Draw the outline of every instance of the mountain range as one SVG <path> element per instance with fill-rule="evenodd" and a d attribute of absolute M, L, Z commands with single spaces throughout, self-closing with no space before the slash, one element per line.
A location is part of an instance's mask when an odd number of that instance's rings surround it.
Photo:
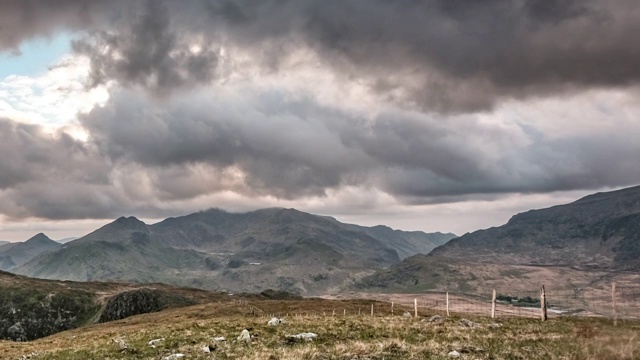
<path fill-rule="evenodd" d="M 8 269 L 15 273 L 39 278 L 78 281 L 114 280 L 144 283 L 155 282 L 217 290 L 256 292 L 271 288 L 307 295 L 336 291 L 380 268 L 388 267 L 411 255 L 427 252 L 456 236 L 451 234 L 398 231 L 384 226 L 368 227 L 341 223 L 334 218 L 309 214 L 292 209 L 266 209 L 245 213 L 230 213 L 216 208 L 180 217 L 169 218 L 150 226 L 134 217 L 122 217 L 79 239 L 53 246 L 29 259 L 8 257 L 13 264 Z"/>
<path fill-rule="evenodd" d="M 640 255 L 640 186 L 620 190 L 593 194 L 571 203 L 538 210 L 533 210 L 515 215 L 504 225 L 466 234 L 438 247 L 428 254 L 415 255 L 365 278 L 354 287 L 359 290 L 412 292 L 418 290 L 446 290 L 475 291 L 497 285 L 513 287 L 524 286 L 532 287 L 545 282 L 553 282 L 554 287 L 571 287 L 597 285 L 600 280 L 620 277 L 639 285 Z"/>

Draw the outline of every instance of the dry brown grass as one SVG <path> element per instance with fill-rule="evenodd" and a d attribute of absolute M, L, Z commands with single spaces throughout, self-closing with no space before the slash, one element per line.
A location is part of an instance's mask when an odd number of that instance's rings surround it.
<path fill-rule="evenodd" d="M 370 301 L 353 301 L 305 300 L 286 301 L 252 301 L 247 305 L 229 300 L 133 317 L 118 321 L 65 332 L 27 343 L 0 342 L 0 359 L 17 359 L 21 356 L 39 351 L 32 359 L 158 359 L 173 353 L 185 353 L 188 359 L 246 359 L 265 360 L 312 359 L 316 360 L 335 359 L 344 360 L 381 359 L 448 359 L 447 355 L 452 349 L 461 352 L 463 359 L 544 359 L 591 360 L 640 359 L 640 323 L 624 322 L 615 327 L 610 321 L 590 319 L 554 319 L 544 323 L 534 319 L 505 318 L 498 320 L 500 327 L 491 327 L 492 321 L 486 317 L 468 318 L 480 325 L 470 328 L 461 325 L 458 316 L 448 317 L 443 324 L 430 323 L 425 317 L 416 319 L 385 315 L 370 317 Z M 216 343 L 218 347 L 213 353 L 207 354 L 201 351 L 201 346 L 213 344 L 212 337 L 223 336 L 232 341 L 244 327 L 253 327 L 258 336 L 250 347 L 230 342 Z M 285 342 L 286 335 L 312 331 L 318 334 L 317 341 L 290 345 Z M 265 314 L 287 315 L 286 323 L 278 327 L 267 327 Z M 113 341 L 114 337 L 124 339 L 129 345 L 129 349 L 122 352 Z M 148 347 L 147 342 L 156 338 L 166 338 L 157 348 Z M 252 305 L 262 316 L 250 316 Z M 389 308 L 389 304 L 375 303 L 378 308 Z M 356 315 L 360 308 L 363 315 Z M 349 314 L 343 317 L 343 309 Z"/>

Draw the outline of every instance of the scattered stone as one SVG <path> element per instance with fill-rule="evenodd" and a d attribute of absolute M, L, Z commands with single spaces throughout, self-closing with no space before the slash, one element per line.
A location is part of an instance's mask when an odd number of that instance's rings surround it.
<path fill-rule="evenodd" d="M 268 321 L 268 325 L 271 326 L 277 326 L 284 322 L 283 321 L 283 320 L 279 318 L 273 317 Z"/>
<path fill-rule="evenodd" d="M 444 322 L 444 320 L 441 316 L 437 315 L 434 315 L 428 319 L 428 322 L 433 323 L 439 324 Z"/>
<path fill-rule="evenodd" d="M 499 323 L 491 323 L 487 325 L 489 328 L 501 328 L 503 325 Z"/>
<path fill-rule="evenodd" d="M 22 355 L 20 358 L 20 360 L 26 360 L 34 358 L 39 356 L 39 352 L 36 351 L 26 355 Z"/>
<path fill-rule="evenodd" d="M 111 340 L 115 343 L 116 343 L 121 351 L 127 350 L 129 346 L 126 341 L 121 338 L 115 338 Z"/>
<path fill-rule="evenodd" d="M 179 353 L 175 353 L 177 354 L 173 354 L 163 357 L 162 360 L 174 360 L 179 359 L 185 357 L 185 354 Z"/>
<path fill-rule="evenodd" d="M 153 348 L 157 347 L 155 346 L 166 339 L 162 338 L 159 338 L 157 339 L 153 339 L 148 342 L 148 345 Z"/>
<path fill-rule="evenodd" d="M 448 357 L 453 358 L 458 358 L 462 355 L 460 353 L 454 350 L 448 353 Z"/>
<path fill-rule="evenodd" d="M 480 325 L 467 319 L 462 318 L 459 322 L 464 326 L 469 328 L 478 326 Z"/>
<path fill-rule="evenodd" d="M 251 343 L 251 335 L 248 329 L 243 329 L 237 339 L 238 342 L 245 343 L 246 345 L 250 345 Z"/>
<path fill-rule="evenodd" d="M 406 311 L 405 311 L 402 316 L 406 318 L 411 318 L 412 316 L 410 312 Z"/>
<path fill-rule="evenodd" d="M 217 342 L 226 341 L 225 337 L 221 336 L 219 337 L 213 337 L 212 340 Z"/>
<path fill-rule="evenodd" d="M 310 333 L 302 333 L 294 335 L 288 335 L 286 336 L 287 340 L 287 343 L 290 344 L 300 341 L 307 341 L 305 342 L 313 341 L 316 337 L 317 339 L 317 334 L 309 332 Z"/>
<path fill-rule="evenodd" d="M 201 346 L 201 351 L 205 353 L 209 353 L 215 351 L 217 348 L 217 346 L 206 345 L 202 347 Z"/>

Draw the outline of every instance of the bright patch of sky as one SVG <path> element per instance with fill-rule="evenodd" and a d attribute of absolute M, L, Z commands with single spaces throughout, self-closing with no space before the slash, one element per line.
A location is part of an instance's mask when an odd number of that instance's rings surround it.
<path fill-rule="evenodd" d="M 0 52 L 0 79 L 4 79 L 9 76 L 13 75 L 32 76 L 41 74 L 47 71 L 48 67 L 56 63 L 63 55 L 71 52 L 71 44 L 72 36 L 68 33 L 60 33 L 50 38 L 42 37 L 32 39 L 21 44 L 20 48 L 10 51 Z"/>
<path fill-rule="evenodd" d="M 2 54 L 0 58 L 0 116 L 21 122 L 41 125 L 52 133 L 63 127 L 73 136 L 80 139 L 86 138 L 86 133 L 77 125 L 77 113 L 91 110 L 97 104 L 103 104 L 109 97 L 106 87 L 87 89 L 85 85 L 90 66 L 88 59 L 71 53 L 70 44 L 71 38 L 67 33 L 53 38 L 33 40 L 20 47 L 21 55 Z"/>

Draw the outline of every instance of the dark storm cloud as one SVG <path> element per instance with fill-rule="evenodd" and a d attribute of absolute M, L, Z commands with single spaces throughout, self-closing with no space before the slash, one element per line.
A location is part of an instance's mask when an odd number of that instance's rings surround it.
<path fill-rule="evenodd" d="M 157 102 L 143 95 L 123 92 L 113 94 L 106 106 L 95 109 L 83 118 L 83 123 L 91 132 L 98 147 L 117 164 L 135 163 L 158 168 L 188 164 L 207 164 L 216 169 L 236 168 L 244 174 L 242 182 L 233 190 L 248 195 L 270 195 L 290 199 L 311 195 L 323 195 L 328 190 L 350 185 L 375 187 L 410 203 L 433 202 L 462 195 L 516 192 L 540 192 L 628 185 L 640 179 L 640 161 L 634 154 L 640 153 L 640 146 L 630 134 L 593 136 L 589 138 L 572 137 L 563 141 L 533 137 L 518 127 L 498 128 L 479 122 L 476 116 L 463 115 L 453 118 L 402 111 L 383 112 L 370 121 L 347 111 L 320 105 L 310 99 L 292 100 L 274 93 L 246 92 L 241 101 L 219 97 L 212 103 L 209 96 L 197 93 L 159 106 Z M 605 161 L 609 157 L 620 161 Z"/>
<path fill-rule="evenodd" d="M 0 14 L 12 22 L 0 21 L 4 25 L 0 33 L 0 46 L 14 46 L 23 38 L 65 27 L 95 29 L 90 37 L 78 43 L 76 49 L 92 57 L 94 81 L 101 82 L 116 79 L 127 85 L 142 84 L 158 91 L 210 81 L 214 78 L 218 58 L 217 45 L 227 44 L 252 51 L 254 59 L 272 70 L 287 71 L 278 67 L 293 50 L 306 48 L 317 53 L 325 64 L 348 79 L 359 79 L 390 99 L 431 111 L 446 112 L 463 112 L 489 108 L 502 98 L 523 97 L 556 91 L 571 91 L 591 87 L 625 86 L 638 83 L 640 76 L 640 47 L 636 46 L 635 34 L 640 32 L 640 11 L 635 0 L 596 1 L 584 0 L 454 1 L 442 0 L 420 1 L 394 1 L 228 0 L 99 2 L 84 0 L 67 0 L 58 2 L 7 1 L 0 4 Z M 189 50 L 188 43 L 198 38 L 204 49 L 196 53 Z M 14 19 L 29 19 L 24 25 Z"/>
<path fill-rule="evenodd" d="M 63 133 L 53 137 L 43 132 L 42 127 L 17 123 L 7 119 L 0 119 L 0 185 L 0 212 L 10 217 L 38 216 L 46 218 L 85 218 L 104 213 L 105 206 L 99 202 L 106 202 L 106 190 L 110 185 L 108 159 L 100 155 L 88 145 L 79 142 Z"/>
<path fill-rule="evenodd" d="M 640 180 L 640 147 L 633 131 L 590 133 L 590 137 L 568 136 L 558 140 L 518 125 L 483 123 L 476 111 L 490 109 L 504 99 L 583 91 L 591 88 L 636 86 L 640 77 L 640 47 L 636 46 L 635 34 L 640 32 L 640 8 L 632 0 L 408 1 L 215 0 L 179 1 L 175 0 L 103 2 L 86 0 L 0 1 L 0 48 L 13 50 L 22 40 L 63 29 L 80 30 L 73 49 L 91 59 L 90 86 L 112 83 L 110 100 L 78 118 L 90 136 L 85 144 L 63 134 L 51 138 L 38 127 L 0 120 L 0 213 L 13 217 L 37 216 L 51 219 L 116 217 L 135 208 L 145 214 L 165 214 L 161 201 L 179 201 L 226 190 L 243 195 L 295 199 L 324 195 L 347 186 L 380 190 L 408 204 L 454 201 L 488 194 L 542 192 L 630 185 Z M 285 85 L 252 83 L 253 67 L 242 75 L 249 80 L 231 90 L 216 81 L 228 71 L 243 73 L 241 56 L 270 75 L 297 75 L 288 66 L 290 58 L 303 51 L 320 64 L 301 64 L 305 71 L 331 71 L 337 87 L 367 86 L 384 102 L 370 114 L 317 98 L 311 83 L 298 92 Z"/>
<path fill-rule="evenodd" d="M 101 164 L 94 166 L 91 151 L 83 144 L 74 140 L 66 134 L 61 134 L 58 138 L 53 138 L 43 133 L 42 128 L 38 126 L 16 123 L 9 120 L 0 118 L 0 152 L 2 156 L 0 160 L 0 189 L 10 188 L 19 184 L 44 178 L 51 182 L 66 178 L 73 178 L 90 183 L 108 183 L 106 172 L 100 168 Z"/>
<path fill-rule="evenodd" d="M 125 30 L 118 32 L 99 31 L 90 38 L 74 42 L 74 49 L 78 52 L 89 56 L 92 64 L 90 86 L 102 84 L 114 79 L 125 85 L 141 85 L 160 95 L 174 88 L 192 86 L 198 83 L 208 83 L 213 79 L 218 57 L 217 50 L 210 48 L 208 43 L 200 44 L 198 50 L 191 50 L 189 42 L 182 38 L 182 34 L 174 28 L 166 5 L 157 1 L 147 1 L 143 6 L 133 7 L 124 24 Z"/>
<path fill-rule="evenodd" d="M 2 0 L 0 4 L 0 52 L 4 49 L 17 50 L 23 40 L 39 36 L 48 36 L 53 32 L 59 30 L 81 30 L 107 26 L 122 14 L 119 9 L 124 9 L 133 1 L 123 0 L 104 1 L 86 0 L 57 0 L 51 1 L 29 0 Z"/>
<path fill-rule="evenodd" d="M 348 178 L 347 174 L 368 162 L 361 152 L 350 149 L 341 142 L 337 121 L 349 116 L 331 109 L 324 109 L 310 101 L 288 102 L 281 93 L 254 94 L 247 90 L 243 100 L 236 102 L 216 97 L 216 101 L 212 101 L 211 95 L 195 94 L 172 101 L 169 105 L 163 106 L 144 95 L 126 91 L 113 94 L 106 106 L 96 108 L 82 118 L 84 126 L 91 132 L 98 147 L 115 161 L 134 162 L 151 168 L 193 163 L 206 163 L 218 168 L 240 167 L 247 174 L 245 191 L 263 194 L 268 193 L 285 198 L 323 194 L 327 188 L 338 187 Z"/>

